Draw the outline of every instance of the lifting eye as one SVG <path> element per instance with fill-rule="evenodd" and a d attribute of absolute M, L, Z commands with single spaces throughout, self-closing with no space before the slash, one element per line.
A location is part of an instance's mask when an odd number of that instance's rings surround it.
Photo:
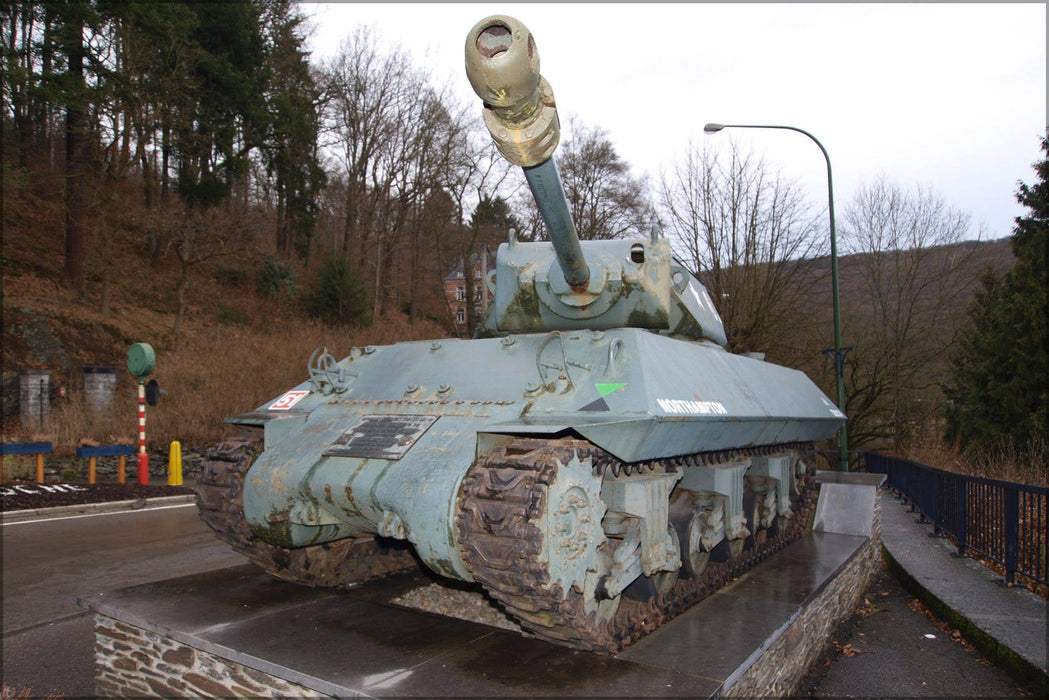
<path fill-rule="evenodd" d="M 639 264 L 645 263 L 645 250 L 643 245 L 638 243 L 632 246 L 630 252 L 630 258 L 632 262 Z"/>

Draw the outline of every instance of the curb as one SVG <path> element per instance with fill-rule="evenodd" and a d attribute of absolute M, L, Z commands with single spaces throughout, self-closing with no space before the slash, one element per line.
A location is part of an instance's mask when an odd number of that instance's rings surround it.
<path fill-rule="evenodd" d="M 1004 670 L 1011 676 L 1031 689 L 1049 695 L 1049 675 L 1015 651 L 968 619 L 965 615 L 949 606 L 911 575 L 882 542 L 881 547 L 882 555 L 890 572 L 906 590 L 926 604 L 933 613 L 962 632 L 963 636 L 987 659 Z"/>
<path fill-rule="evenodd" d="M 191 503 L 195 502 L 195 496 L 191 494 L 186 495 L 159 497 L 144 499 L 105 502 L 34 509 L 27 509 L 3 512 L 0 518 L 0 524 L 5 524 L 29 521 L 49 517 L 106 513 L 113 512 L 147 510 Z"/>

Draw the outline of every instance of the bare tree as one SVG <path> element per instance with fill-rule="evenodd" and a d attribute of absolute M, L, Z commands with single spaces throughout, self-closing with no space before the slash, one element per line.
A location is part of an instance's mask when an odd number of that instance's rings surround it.
<path fill-rule="evenodd" d="M 765 161 L 730 141 L 728 152 L 715 151 L 710 145 L 701 149 L 692 144 L 661 179 L 660 200 L 663 220 L 684 262 L 706 283 L 724 319 L 731 349 L 738 352 L 764 351 L 796 365 L 800 354 L 814 354 L 810 333 L 801 332 L 805 317 L 800 311 L 803 302 L 822 281 L 822 274 L 811 263 L 812 258 L 825 254 L 827 238 L 822 229 L 823 216 L 810 205 L 797 183 L 770 171 Z"/>
<path fill-rule="evenodd" d="M 586 125 L 574 117 L 569 121 L 571 137 L 562 142 L 557 152 L 556 159 L 571 214 L 579 237 L 588 240 L 619 238 L 648 230 L 656 218 L 648 193 L 646 180 L 632 175 L 629 164 L 621 159 L 606 130 Z M 522 239 L 535 240 L 543 237 L 544 229 L 541 218 L 530 194 L 523 190 L 515 206 L 523 223 Z"/>
<path fill-rule="evenodd" d="M 407 238 L 407 280 L 409 320 L 414 323 L 426 283 L 423 277 L 430 277 L 430 292 L 443 292 L 441 281 L 445 272 L 440 266 L 440 255 L 429 255 L 428 251 L 439 252 L 449 225 L 454 223 L 447 190 L 455 178 L 455 170 L 469 122 L 465 109 L 452 95 L 452 89 L 447 85 L 440 88 L 428 87 L 419 96 L 419 117 L 406 135 L 403 164 L 404 176 L 405 208 L 409 215 Z"/>
<path fill-rule="evenodd" d="M 472 332 L 479 322 L 472 301 L 475 297 L 474 284 L 486 284 L 485 280 L 475 280 L 469 272 L 472 268 L 471 260 L 474 255 L 483 253 L 484 246 L 497 244 L 493 237 L 498 235 L 505 236 L 506 232 L 493 232 L 480 217 L 467 215 L 480 202 L 493 199 L 502 188 L 513 185 L 512 172 L 519 170 L 512 166 L 498 152 L 493 141 L 482 127 L 480 118 L 469 111 L 460 114 L 459 124 L 463 127 L 453 133 L 447 144 L 451 157 L 443 188 L 452 206 L 449 228 L 441 238 L 435 252 L 442 269 L 447 271 L 459 264 L 464 272 L 467 321 L 467 328 Z"/>
<path fill-rule="evenodd" d="M 179 342 L 187 312 L 191 270 L 202 262 L 230 255 L 241 254 L 249 247 L 253 239 L 253 234 L 259 227 L 259 223 L 250 211 L 238 207 L 231 201 L 217 207 L 192 208 L 181 202 L 172 202 L 165 206 L 166 211 L 152 216 L 144 225 L 148 228 L 162 228 L 160 237 L 169 241 L 178 262 L 178 271 L 176 287 L 177 307 L 173 330 L 174 344 Z"/>
<path fill-rule="evenodd" d="M 325 64 L 323 71 L 327 107 L 325 134 L 345 175 L 345 215 L 342 246 L 347 255 L 355 245 L 357 261 L 363 260 L 373 234 L 370 223 L 381 198 L 388 189 L 388 176 L 379 165 L 382 158 L 388 160 L 415 89 L 409 56 L 398 48 L 384 53 L 374 32 L 368 27 L 358 27 L 354 33 L 346 38 L 335 57 Z"/>
<path fill-rule="evenodd" d="M 860 189 L 842 214 L 842 251 L 852 255 L 847 276 L 854 279 L 852 292 L 844 288 L 849 302 L 843 306 L 844 324 L 856 349 L 848 358 L 847 405 L 849 417 L 850 448 L 877 441 L 888 442 L 897 451 L 907 448 L 914 433 L 942 408 L 941 386 L 945 380 L 947 351 L 954 343 L 965 316 L 965 300 L 975 282 L 978 273 L 970 214 L 947 205 L 939 195 L 920 186 L 908 191 L 882 177 Z"/>
<path fill-rule="evenodd" d="M 382 315 L 387 301 L 407 296 L 411 301 L 418 293 L 417 271 L 420 267 L 418 232 L 419 216 L 428 193 L 441 185 L 449 162 L 448 133 L 459 129 L 453 111 L 448 109 L 450 89 L 433 87 L 424 71 L 415 68 L 409 55 L 399 48 L 384 51 L 372 30 L 360 27 L 342 46 L 339 54 L 324 68 L 328 110 L 326 118 L 328 141 L 337 157 L 339 171 L 333 179 L 344 194 L 342 254 L 354 254 L 354 262 L 362 277 L 370 278 L 373 294 L 373 318 Z M 403 261 L 409 269 L 409 275 L 393 275 L 393 267 Z"/>

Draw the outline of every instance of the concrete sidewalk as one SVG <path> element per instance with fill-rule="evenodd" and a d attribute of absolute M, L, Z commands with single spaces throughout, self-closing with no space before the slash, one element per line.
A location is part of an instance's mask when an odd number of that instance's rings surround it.
<path fill-rule="evenodd" d="M 917 523 L 918 513 L 914 512 L 889 490 L 883 488 L 880 495 L 882 539 L 890 569 L 913 594 L 923 600 L 937 616 L 956 627 L 989 659 L 1012 673 L 1026 678 L 1044 689 L 1049 683 L 1049 665 L 1047 659 L 1047 602 L 1021 586 L 1005 587 L 1000 575 L 972 559 L 951 556 L 958 549 L 945 538 L 931 536 L 932 525 Z"/>

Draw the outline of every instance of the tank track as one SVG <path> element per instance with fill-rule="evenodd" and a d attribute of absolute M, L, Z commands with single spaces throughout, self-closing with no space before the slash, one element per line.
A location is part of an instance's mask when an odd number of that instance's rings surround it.
<path fill-rule="evenodd" d="M 550 441 L 521 438 L 486 454 L 465 478 L 457 523 L 461 554 L 474 576 L 532 635 L 557 644 L 613 654 L 646 635 L 802 535 L 813 510 L 816 488 L 811 473 L 814 455 L 810 444 L 778 446 L 695 455 L 684 458 L 626 465 L 588 442 L 569 438 Z M 583 595 L 574 589 L 565 596 L 560 584 L 550 584 L 550 574 L 540 555 L 542 548 L 540 529 L 529 521 L 546 509 L 544 486 L 552 484 L 559 461 L 566 465 L 577 453 L 580 459 L 591 458 L 596 474 L 611 470 L 613 474 L 673 467 L 678 464 L 699 465 L 717 463 L 751 455 L 768 454 L 786 449 L 802 450 L 809 467 L 799 486 L 800 495 L 792 500 L 793 516 L 784 530 L 762 539 L 727 563 L 710 562 L 698 578 L 678 580 L 672 590 L 644 602 L 622 596 L 618 610 L 611 618 L 597 622 L 594 613 L 586 613 Z"/>
<path fill-rule="evenodd" d="M 245 475 L 262 448 L 263 440 L 261 434 L 241 434 L 228 439 L 209 451 L 203 463 L 196 490 L 196 502 L 201 519 L 224 541 L 275 578 L 319 588 L 337 587 L 366 581 L 413 569 L 418 566 L 409 546 L 403 543 L 371 537 L 350 538 L 323 544 L 291 549 L 270 545 L 258 539 L 251 530 L 244 516 L 242 494 Z"/>

